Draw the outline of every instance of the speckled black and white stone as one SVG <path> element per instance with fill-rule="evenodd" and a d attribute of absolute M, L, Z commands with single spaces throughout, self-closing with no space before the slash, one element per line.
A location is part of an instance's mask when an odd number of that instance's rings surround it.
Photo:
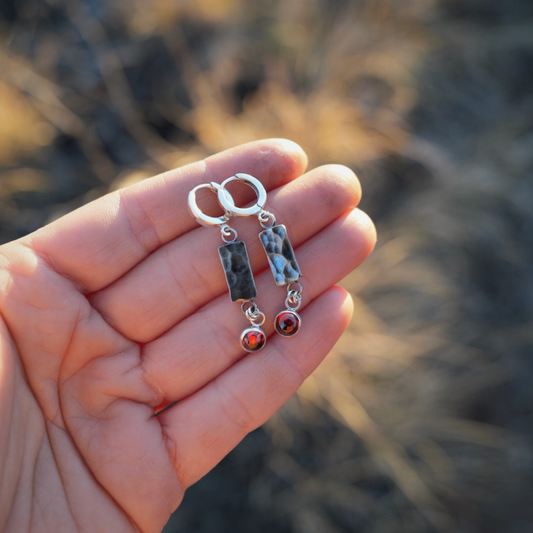
<path fill-rule="evenodd" d="M 231 299 L 234 302 L 240 300 L 247 300 L 257 297 L 257 292 L 250 265 L 245 243 L 241 240 L 236 242 L 227 244 L 219 247 L 219 254 L 225 271 Z"/>
<path fill-rule="evenodd" d="M 296 260 L 293 248 L 287 235 L 286 227 L 283 225 L 275 225 L 275 226 L 261 232 L 259 236 L 264 248 L 275 279 L 276 284 L 280 286 L 288 284 L 301 278 L 302 274 L 299 266 Z"/>

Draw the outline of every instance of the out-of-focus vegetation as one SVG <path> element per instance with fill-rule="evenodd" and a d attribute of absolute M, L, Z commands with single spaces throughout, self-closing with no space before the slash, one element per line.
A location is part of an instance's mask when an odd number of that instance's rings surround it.
<path fill-rule="evenodd" d="M 365 195 L 362 206 L 376 219 L 380 243 L 369 261 L 344 281 L 357 302 L 354 322 L 327 361 L 276 416 L 246 439 L 213 473 L 193 487 L 165 530 L 182 532 L 409 533 L 440 532 L 527 533 L 533 531 L 533 449 L 533 4 L 528 0 L 278 0 L 270 2 L 255 0 L 4 0 L 0 5 L 0 239 L 11 240 L 108 191 L 234 145 L 267 136 L 284 136 L 299 142 L 309 153 L 312 166 L 335 161 L 349 166 L 360 175 Z"/>

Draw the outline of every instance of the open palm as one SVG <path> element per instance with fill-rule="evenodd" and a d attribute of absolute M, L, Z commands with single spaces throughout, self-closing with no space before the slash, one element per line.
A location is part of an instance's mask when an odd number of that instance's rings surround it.
<path fill-rule="evenodd" d="M 376 238 L 369 218 L 355 208 L 361 192 L 356 178 L 347 168 L 331 165 L 301 175 L 307 158 L 295 144 L 277 139 L 248 144 L 110 194 L 70 214 L 31 235 L 0 247 L 0 531 L 101 532 L 158 532 L 181 501 L 185 489 L 213 468 L 245 435 L 268 419 L 289 397 L 327 354 L 351 318 L 351 300 L 343 289 L 332 286 L 367 257 Z M 268 318 L 264 327 L 269 339 L 263 351 L 245 356 L 237 339 L 247 324 L 239 305 L 231 303 L 216 248 L 223 243 L 216 228 L 199 227 L 187 211 L 187 194 L 196 184 L 225 179 L 239 171 L 257 176 L 269 192 L 267 208 L 288 227 L 303 274 L 302 332 L 291 340 L 275 335 L 271 319 L 284 307 L 285 290 L 275 286 L 257 235 L 261 228 L 255 219 L 232 222 L 247 245 L 258 288 L 258 305 Z M 248 187 L 241 187 L 234 195 L 241 205 L 252 199 Z M 157 407 L 180 400 L 175 406 L 154 417 Z"/>

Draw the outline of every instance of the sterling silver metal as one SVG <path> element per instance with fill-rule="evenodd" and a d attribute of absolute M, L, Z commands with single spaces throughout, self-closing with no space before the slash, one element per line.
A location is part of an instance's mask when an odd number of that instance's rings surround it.
<path fill-rule="evenodd" d="M 267 199 L 267 193 L 261 182 L 256 178 L 247 174 L 239 173 L 223 181 L 217 188 L 219 202 L 225 210 L 228 213 L 232 216 L 254 216 L 262 211 Z M 247 184 L 253 189 L 257 196 L 257 200 L 253 206 L 246 208 L 242 208 L 236 207 L 232 195 L 225 189 L 226 185 L 233 181 L 238 181 Z"/>
<path fill-rule="evenodd" d="M 241 309 L 246 318 L 250 321 L 250 327 L 243 331 L 240 338 L 241 347 L 248 352 L 256 352 L 263 348 L 266 342 L 266 335 L 260 327 L 265 321 L 265 314 L 261 312 L 253 299 L 257 293 L 245 243 L 237 240 L 238 234 L 236 230 L 228 225 L 229 219 L 234 216 L 244 216 L 255 215 L 261 212 L 266 201 L 266 192 L 259 180 L 246 174 L 236 174 L 220 184 L 213 182 L 196 186 L 188 195 L 188 205 L 192 215 L 198 223 L 204 226 L 219 226 L 222 239 L 226 244 L 219 247 L 219 254 L 225 272 L 231 301 L 242 301 Z M 250 186 L 257 194 L 257 201 L 251 208 L 237 208 L 232 196 L 224 187 L 232 181 L 240 181 Z M 219 217 L 208 216 L 197 206 L 196 191 L 206 188 L 217 194 L 219 201 L 224 209 L 224 215 Z M 254 346 L 255 339 L 252 334 L 259 335 L 259 342 Z"/>
<path fill-rule="evenodd" d="M 303 287 L 299 281 L 293 281 L 287 285 L 287 297 L 285 303 L 287 310 L 295 312 L 301 307 L 302 301 L 302 297 Z M 292 284 L 298 285 L 298 289 L 291 289 Z"/>
<path fill-rule="evenodd" d="M 224 215 L 219 217 L 212 217 L 203 213 L 197 204 L 196 197 L 196 192 L 203 188 L 207 188 L 215 192 L 219 192 L 218 184 L 211 183 L 207 184 L 202 184 L 195 187 L 188 195 L 188 204 L 190 212 L 198 223 L 204 226 L 224 225 L 230 219 L 230 214 L 226 211 Z"/>
<path fill-rule="evenodd" d="M 261 225 L 264 229 L 271 229 L 276 223 L 276 219 L 274 215 L 270 212 L 265 210 L 263 210 L 258 214 L 258 218 Z"/>
<path fill-rule="evenodd" d="M 230 295 L 231 302 L 240 301 L 247 301 L 257 296 L 257 291 L 245 243 L 241 241 L 229 243 L 219 247 L 218 252 L 226 275 L 226 279 Z"/>
<path fill-rule="evenodd" d="M 236 230 L 228 225 L 227 224 L 223 224 L 220 228 L 222 238 L 226 244 L 230 244 L 235 242 L 238 238 L 238 234 Z"/>
<path fill-rule="evenodd" d="M 196 192 L 201 189 L 206 188 L 216 193 L 220 193 L 220 185 L 213 182 L 210 183 L 198 185 L 188 194 L 188 204 L 190 212 L 198 223 L 204 226 L 219 226 L 221 231 L 221 237 L 226 244 L 234 243 L 238 239 L 238 234 L 236 230 L 228 225 L 227 223 L 231 216 L 226 210 L 224 216 L 212 217 L 207 215 L 198 207 L 196 199 Z M 224 194 L 230 195 L 228 191 L 224 190 Z"/>
<path fill-rule="evenodd" d="M 265 314 L 260 311 L 256 303 L 253 299 L 242 301 L 241 310 L 245 315 L 248 320 L 255 326 L 259 326 L 263 325 L 266 319 Z M 246 308 L 246 304 L 250 304 L 250 306 Z"/>
<path fill-rule="evenodd" d="M 251 352 L 255 352 L 261 350 L 266 343 L 266 334 L 261 328 L 265 321 L 266 317 L 258 308 L 257 303 L 252 299 L 243 301 L 241 305 L 241 310 L 246 317 L 251 322 L 251 326 L 243 331 L 240 338 L 242 348 L 246 351 Z M 258 348 L 250 349 L 244 341 L 248 333 L 255 333 L 263 336 L 264 340 L 263 345 Z"/>
<path fill-rule="evenodd" d="M 274 214 L 264 209 L 267 196 L 265 189 L 259 180 L 247 174 L 237 174 L 222 182 L 220 186 L 212 184 L 217 190 L 219 202 L 229 216 L 244 216 L 257 215 L 260 224 L 264 230 L 258 234 L 268 259 L 276 284 L 287 286 L 287 296 L 285 300 L 286 310 L 294 314 L 298 320 L 298 330 L 301 324 L 301 319 L 296 312 L 302 305 L 302 298 L 303 286 L 297 281 L 302 275 L 284 225 L 276 225 L 276 218 Z M 256 193 L 257 199 L 255 204 L 247 208 L 236 208 L 232 195 L 225 189 L 226 185 L 233 181 L 238 181 L 249 185 Z M 258 314 L 262 314 L 261 325 L 264 321 L 264 315 L 258 311 L 254 301 L 250 300 L 250 307 L 245 309 L 244 302 L 240 309 L 253 324 Z M 297 284 L 297 289 L 293 288 L 293 283 Z"/>
<path fill-rule="evenodd" d="M 259 237 L 264 249 L 276 283 L 279 286 L 286 285 L 301 278 L 302 274 L 293 249 L 288 236 L 286 228 L 283 224 L 279 224 L 264 230 L 259 233 Z"/>

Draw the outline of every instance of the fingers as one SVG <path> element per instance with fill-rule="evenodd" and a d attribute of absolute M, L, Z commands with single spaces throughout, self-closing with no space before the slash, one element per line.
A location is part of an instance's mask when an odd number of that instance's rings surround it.
<path fill-rule="evenodd" d="M 195 228 L 197 224 L 188 212 L 187 203 L 188 193 L 198 184 L 213 181 L 219 182 L 238 172 L 250 173 L 260 179 L 267 190 L 277 187 L 299 176 L 303 171 L 307 162 L 306 157 L 300 147 L 289 141 L 277 139 L 249 143 L 221 153 L 194 164 L 170 171 L 140 183 L 105 196 L 79 209 L 25 238 L 28 243 L 58 271 L 77 282 L 84 292 L 93 292 L 104 287 L 121 276 L 154 250 L 173 239 Z M 252 200 L 253 192 L 245 186 L 235 196 L 238 204 Z M 205 200 L 206 212 L 215 205 L 214 197 Z"/>
<path fill-rule="evenodd" d="M 329 290 L 302 312 L 302 319 L 306 329 L 290 340 L 279 337 L 274 338 L 263 351 L 246 357 L 198 392 L 158 416 L 179 478 L 184 488 L 190 486 L 210 470 L 251 431 L 266 421 L 297 389 L 328 353 L 349 322 L 353 309 L 351 299 L 343 289 L 336 287 Z"/>
<path fill-rule="evenodd" d="M 142 342 L 147 342 L 157 337 L 218 295 L 229 292 L 217 250 L 222 243 L 219 230 L 212 227 L 201 227 L 162 247 L 115 283 L 91 296 L 91 302 L 113 327 L 130 339 Z M 275 214 L 279 223 L 286 224 L 294 247 L 304 242 L 358 203 L 360 198 L 360 188 L 358 180 L 348 168 L 335 165 L 329 165 L 314 170 L 284 186 L 269 193 L 267 209 Z M 239 230 L 239 240 L 245 240 L 254 273 L 266 267 L 267 259 L 258 237 L 261 227 L 255 218 L 231 222 Z"/>
<path fill-rule="evenodd" d="M 242 358 L 244 353 L 239 344 L 240 332 L 250 324 L 241 313 L 239 305 L 229 302 L 229 298 L 224 294 L 198 312 L 184 320 L 160 338 L 144 346 L 143 351 L 144 380 L 153 390 L 157 390 L 167 403 L 187 397 L 214 379 Z M 366 214 L 357 209 L 349 214 L 340 218 L 319 234 L 298 248 L 296 252 L 304 277 L 300 280 L 304 288 L 303 302 L 304 306 L 348 274 L 368 256 L 375 242 L 375 235 L 372 223 Z M 257 303 L 268 318 L 263 327 L 268 337 L 267 347 L 276 340 L 277 334 L 273 333 L 273 319 L 284 307 L 286 288 L 275 286 L 270 269 L 257 277 L 258 298 Z M 297 337 L 311 335 L 312 326 L 304 318 L 300 333 L 295 337 L 283 341 L 292 347 Z M 333 317 L 324 312 L 324 324 L 327 330 Z"/>

